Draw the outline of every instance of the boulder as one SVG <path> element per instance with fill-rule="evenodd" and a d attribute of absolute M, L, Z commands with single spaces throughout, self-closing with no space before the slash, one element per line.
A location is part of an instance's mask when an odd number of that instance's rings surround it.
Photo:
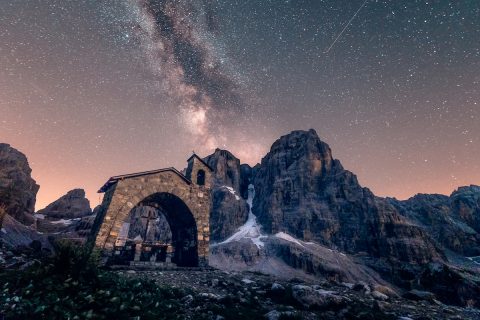
<path fill-rule="evenodd" d="M 405 298 L 418 301 L 423 300 L 432 301 L 435 299 L 435 295 L 432 293 L 427 291 L 423 291 L 414 289 L 407 292 L 403 295 Z"/>
<path fill-rule="evenodd" d="M 378 300 L 385 301 L 389 299 L 389 297 L 385 294 L 382 293 L 378 291 L 374 291 L 372 292 L 371 293 L 372 297 L 373 297 Z"/>
<path fill-rule="evenodd" d="M 292 295 L 293 299 L 306 308 L 321 308 L 336 307 L 340 306 L 346 302 L 345 298 L 338 295 L 332 291 L 328 291 L 320 289 L 315 289 L 309 286 L 303 285 L 293 285 L 292 288 Z"/>

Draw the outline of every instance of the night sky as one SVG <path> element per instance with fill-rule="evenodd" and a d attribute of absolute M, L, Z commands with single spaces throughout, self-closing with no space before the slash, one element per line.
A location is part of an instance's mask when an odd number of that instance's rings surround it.
<path fill-rule="evenodd" d="M 314 128 L 345 167 L 358 175 L 360 183 L 380 195 L 403 199 L 418 193 L 449 193 L 461 185 L 480 184 L 480 0 L 439 1 L 311 0 L 198 0 L 0 0 L 0 141 L 8 143 L 28 155 L 34 177 L 41 186 L 37 201 L 37 210 L 75 187 L 85 188 L 93 206 L 98 204 L 97 189 L 112 175 L 175 166 L 181 170 L 193 150 L 205 157 L 217 147 L 228 149 L 244 162 L 256 164 L 278 137 L 292 130 Z"/>

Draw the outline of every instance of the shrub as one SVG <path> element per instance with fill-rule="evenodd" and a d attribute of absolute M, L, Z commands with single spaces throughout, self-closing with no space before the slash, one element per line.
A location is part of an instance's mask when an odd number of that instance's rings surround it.
<path fill-rule="evenodd" d="M 141 319 L 178 319 L 182 318 L 177 301 L 185 294 L 178 290 L 155 285 L 152 281 L 142 280 L 129 280 L 111 272 L 105 272 L 97 267 L 98 255 L 95 253 L 91 254 L 86 248 L 65 242 L 55 244 L 57 254 L 23 271 L 8 271 L 0 272 L 0 314 L 5 315 L 6 319 L 129 319 L 141 316 Z"/>
<path fill-rule="evenodd" d="M 61 240 L 54 243 L 55 255 L 48 260 L 50 260 L 51 272 L 57 276 L 70 277 L 76 280 L 80 279 L 86 281 L 95 280 L 98 275 L 99 255 L 97 251 L 91 251 L 85 246 L 78 245 L 66 240 Z"/>

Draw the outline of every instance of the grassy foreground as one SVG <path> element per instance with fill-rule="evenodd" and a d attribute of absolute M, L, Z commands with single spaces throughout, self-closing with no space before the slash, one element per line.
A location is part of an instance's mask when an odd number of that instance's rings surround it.
<path fill-rule="evenodd" d="M 56 255 L 46 258 L 23 270 L 0 270 L 0 315 L 7 319 L 147 319 L 184 319 L 178 301 L 188 293 L 183 290 L 159 286 L 149 281 L 143 280 L 128 280 L 110 272 L 100 270 L 97 266 L 98 255 L 89 253 L 85 248 L 66 243 L 59 243 L 56 249 Z"/>

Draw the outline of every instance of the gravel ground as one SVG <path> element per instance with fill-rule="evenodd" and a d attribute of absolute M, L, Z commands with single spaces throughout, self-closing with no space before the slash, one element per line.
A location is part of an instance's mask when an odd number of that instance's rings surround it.
<path fill-rule="evenodd" d="M 480 309 L 461 308 L 443 304 L 426 293 L 419 292 L 408 299 L 400 297 L 389 287 L 371 287 L 364 283 L 350 284 L 343 284 L 328 282 L 307 282 L 297 279 L 287 281 L 256 273 L 238 273 L 213 270 L 179 271 L 142 271 L 124 270 L 115 272 L 129 278 L 145 278 L 150 279 L 160 285 L 180 288 L 185 291 L 185 296 L 182 300 L 183 310 L 178 310 L 185 314 L 185 319 L 303 319 L 396 319 L 400 320 L 441 319 L 480 319 Z"/>

